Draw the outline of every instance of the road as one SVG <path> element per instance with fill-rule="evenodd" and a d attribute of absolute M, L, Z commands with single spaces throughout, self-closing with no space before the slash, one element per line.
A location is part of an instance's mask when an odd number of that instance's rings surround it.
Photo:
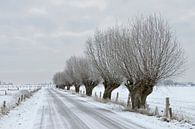
<path fill-rule="evenodd" d="M 85 101 L 81 100 L 74 96 L 69 93 L 63 92 L 61 92 L 55 89 L 47 89 L 47 91 L 45 94 L 46 98 L 44 103 L 39 109 L 36 116 L 37 116 L 36 122 L 34 124 L 34 129 L 144 129 L 144 127 L 136 124 L 127 119 L 124 118 L 108 110 L 101 108 L 100 108 Z"/>

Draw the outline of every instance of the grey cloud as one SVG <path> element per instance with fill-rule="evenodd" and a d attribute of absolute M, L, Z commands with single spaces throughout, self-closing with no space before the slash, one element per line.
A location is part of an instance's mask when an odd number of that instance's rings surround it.
<path fill-rule="evenodd" d="M 0 3 L 0 61 L 1 59 L 0 68 L 0 80 L 12 80 L 15 82 L 51 81 L 52 76 L 55 71 L 63 70 L 65 64 L 65 60 L 72 55 L 82 55 L 85 48 L 85 42 L 88 36 L 92 34 L 95 29 L 99 27 L 106 27 L 116 23 L 123 23 L 133 19 L 133 17 L 141 14 L 148 15 L 155 12 L 160 14 L 167 19 L 185 50 L 188 57 L 188 66 L 191 70 L 187 70 L 186 75 L 178 80 L 187 81 L 194 81 L 193 74 L 195 71 L 195 61 L 194 44 L 195 40 L 194 36 L 195 30 L 195 0 L 190 0 L 186 1 L 182 0 L 148 0 L 146 1 L 140 0 L 70 0 L 72 1 L 65 0 L 2 0 Z"/>

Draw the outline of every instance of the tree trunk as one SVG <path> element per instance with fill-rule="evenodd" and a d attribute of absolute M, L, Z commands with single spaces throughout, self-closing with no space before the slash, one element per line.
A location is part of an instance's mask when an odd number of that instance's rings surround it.
<path fill-rule="evenodd" d="M 67 86 L 67 90 L 70 90 L 70 86 Z"/>
<path fill-rule="evenodd" d="M 127 87 L 130 93 L 131 101 L 131 105 L 133 110 L 136 110 L 142 108 L 146 108 L 146 100 L 148 95 L 152 93 L 154 85 L 146 85 L 142 83 L 141 84 L 132 86 L 131 87 Z"/>
<path fill-rule="evenodd" d="M 92 94 L 93 88 L 95 87 L 90 86 L 92 87 L 88 86 L 90 87 L 86 87 L 86 94 L 87 96 L 91 96 Z"/>
<path fill-rule="evenodd" d="M 142 97 L 141 93 L 137 93 L 135 90 L 135 92 L 131 92 L 131 105 L 133 110 L 136 110 L 144 107 L 146 105 L 142 105 L 144 104 L 141 102 L 141 95 Z"/>
<path fill-rule="evenodd" d="M 145 91 L 142 91 L 141 101 L 141 105 L 144 105 L 144 108 L 146 108 L 146 100 L 149 94 L 151 94 L 153 90 L 154 85 L 149 85 L 151 86 L 146 86 L 144 90 Z"/>
<path fill-rule="evenodd" d="M 75 92 L 78 93 L 79 93 L 79 90 L 80 86 L 75 86 Z"/>
<path fill-rule="evenodd" d="M 83 81 L 83 83 L 85 86 L 86 90 L 86 94 L 87 96 L 91 96 L 92 94 L 93 89 L 99 82 L 100 81 L 96 81 L 86 80 L 87 81 Z"/>
<path fill-rule="evenodd" d="M 104 83 L 105 89 L 105 91 L 103 95 L 103 99 L 111 99 L 111 95 L 113 90 L 119 86 L 118 84 L 114 83 Z"/>

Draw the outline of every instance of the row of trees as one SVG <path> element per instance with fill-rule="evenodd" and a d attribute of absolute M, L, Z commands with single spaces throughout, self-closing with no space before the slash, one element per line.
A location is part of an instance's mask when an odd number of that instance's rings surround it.
<path fill-rule="evenodd" d="M 154 87 L 158 81 L 171 77 L 175 76 L 183 71 L 183 66 L 185 62 L 183 51 L 178 42 L 176 38 L 171 31 L 171 30 L 166 21 L 164 21 L 161 17 L 154 15 L 146 17 L 136 18 L 133 22 L 123 25 L 116 25 L 112 27 L 105 29 L 100 29 L 95 32 L 93 36 L 89 37 L 86 43 L 86 57 L 72 57 L 66 61 L 66 67 L 64 71 L 60 73 L 56 73 L 54 76 L 54 83 L 59 86 L 67 86 L 69 87 L 73 85 L 76 87 L 76 92 L 79 92 L 79 85 L 84 84 L 86 88 L 87 95 L 91 96 L 93 88 L 102 80 L 105 87 L 105 91 L 103 97 L 105 99 L 111 99 L 111 92 L 116 88 L 123 82 L 125 82 L 125 85 L 129 91 L 131 96 L 131 105 L 133 109 L 145 108 L 146 99 L 148 95 L 152 93 Z"/>

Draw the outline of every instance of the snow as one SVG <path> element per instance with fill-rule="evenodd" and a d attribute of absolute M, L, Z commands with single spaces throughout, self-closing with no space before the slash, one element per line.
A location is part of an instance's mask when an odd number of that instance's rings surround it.
<path fill-rule="evenodd" d="M 147 103 L 152 111 L 154 111 L 157 106 L 160 114 L 161 115 L 163 115 L 164 110 L 165 106 L 165 98 L 168 97 L 170 98 L 170 106 L 172 107 L 174 116 L 177 117 L 176 119 L 183 122 L 187 121 L 188 122 L 194 125 L 195 121 L 195 87 L 183 86 L 173 86 L 169 87 L 163 86 L 159 86 L 154 88 L 153 93 L 149 95 L 147 99 Z M 114 102 L 116 99 L 117 92 L 119 93 L 119 97 L 118 102 L 119 103 L 123 105 L 126 105 L 127 103 L 129 92 L 127 88 L 123 85 L 122 85 L 116 89 L 112 92 L 112 95 L 111 100 Z M 100 84 L 93 89 L 93 93 L 92 96 L 95 96 L 96 93 L 99 98 L 100 95 L 100 91 L 102 95 L 104 91 L 105 90 L 103 85 L 101 84 Z M 80 90 L 84 90 L 82 86 Z"/>
<path fill-rule="evenodd" d="M 22 95 L 27 95 L 32 91 L 38 87 L 32 86 L 28 87 L 26 86 L 10 85 L 0 85 L 0 107 L 4 107 L 3 106 L 4 101 L 6 101 L 6 108 L 9 110 L 15 107 L 19 97 Z M 1 115 L 1 110 L 0 113 Z M 6 95 L 5 93 L 6 91 Z"/>
<path fill-rule="evenodd" d="M 43 97 L 42 96 L 44 92 L 42 89 L 41 91 L 36 93 L 29 99 L 28 99 L 20 105 L 12 110 L 11 110 L 9 114 L 4 116 L 0 117 L 0 129 L 26 129 L 26 128 L 30 129 L 34 126 L 33 125 L 36 118 L 36 113 L 35 113 L 40 106 Z"/>
<path fill-rule="evenodd" d="M 45 128 L 49 129 L 58 128 L 62 128 L 71 127 L 68 116 L 64 116 L 66 113 L 72 117 L 75 116 L 85 123 L 89 128 L 91 128 L 97 125 L 96 129 L 97 128 L 104 128 L 104 126 L 99 124 L 99 119 L 94 119 L 94 117 L 82 111 L 86 111 L 89 109 L 81 109 L 82 107 L 76 107 L 72 101 L 68 101 L 64 98 L 58 94 L 54 94 L 56 98 L 53 97 L 47 88 L 43 88 L 39 92 L 35 93 L 31 98 L 22 103 L 11 111 L 8 115 L 2 116 L 0 118 L 0 129 L 32 129 Z M 183 122 L 179 122 L 174 120 L 170 122 L 165 122 L 158 118 L 154 116 L 148 116 L 133 112 L 123 111 L 126 107 L 119 104 L 113 102 L 109 102 L 105 103 L 97 101 L 92 97 L 81 97 L 77 94 L 72 94 L 74 89 L 75 88 L 70 88 L 73 89 L 69 92 L 62 90 L 57 91 L 66 95 L 74 100 L 76 104 L 83 103 L 87 107 L 94 109 L 98 109 L 101 113 L 105 115 L 109 118 L 116 121 L 121 122 L 125 126 L 132 122 L 132 127 L 137 128 L 142 126 L 148 129 L 195 129 L 195 126 L 193 126 L 189 123 Z M 194 99 L 195 87 L 168 87 L 160 86 L 162 87 L 155 88 L 153 93 L 148 97 L 148 104 L 152 107 L 158 106 L 160 110 L 164 108 L 165 97 L 170 97 L 171 102 L 171 106 L 174 112 L 177 110 L 183 113 L 186 111 L 185 113 L 189 118 L 192 122 L 194 119 Z M 112 101 L 115 101 L 116 94 L 119 93 L 119 99 L 118 101 L 126 103 L 129 93 L 125 86 L 120 86 L 112 92 Z M 93 97 L 95 93 L 99 96 L 100 91 L 103 95 L 104 89 L 103 85 L 99 85 L 93 89 Z M 59 105 L 56 100 L 61 101 L 63 105 Z M 85 90 L 84 85 L 79 90 Z M 54 91 L 50 90 L 52 93 L 56 93 Z M 14 92 L 11 96 L 15 95 Z M 108 113 L 112 111 L 114 113 Z M 123 120 L 126 119 L 127 121 Z"/>
<path fill-rule="evenodd" d="M 185 120 L 188 120 L 192 122 L 193 123 L 195 123 L 195 87 L 168 87 L 160 86 L 162 87 L 157 87 L 155 88 L 153 93 L 148 97 L 148 103 L 151 107 L 155 107 L 155 106 L 159 107 L 160 110 L 163 110 L 164 108 L 165 102 L 165 98 L 168 97 L 170 98 L 170 104 L 173 110 L 173 113 L 177 115 L 181 119 L 183 116 Z"/>
<path fill-rule="evenodd" d="M 91 105 L 93 105 L 99 108 L 106 110 L 108 110 L 115 113 L 121 117 L 125 118 L 138 125 L 142 125 L 146 128 L 151 129 L 188 129 L 192 128 L 191 129 L 195 128 L 191 124 L 187 123 L 180 123 L 176 121 L 169 122 L 165 122 L 154 116 L 148 116 L 137 113 L 124 111 L 125 107 L 111 102 L 105 103 L 100 102 L 96 101 L 95 100 L 94 98 L 90 97 L 79 97 L 75 95 L 72 95 L 72 97 L 76 97 L 78 99 L 86 102 Z M 101 86 L 95 89 L 93 90 L 99 89 L 97 90 L 102 91 L 103 88 Z M 118 122 L 121 119 L 114 118 L 117 119 Z M 61 92 L 63 92 L 62 90 Z"/>

